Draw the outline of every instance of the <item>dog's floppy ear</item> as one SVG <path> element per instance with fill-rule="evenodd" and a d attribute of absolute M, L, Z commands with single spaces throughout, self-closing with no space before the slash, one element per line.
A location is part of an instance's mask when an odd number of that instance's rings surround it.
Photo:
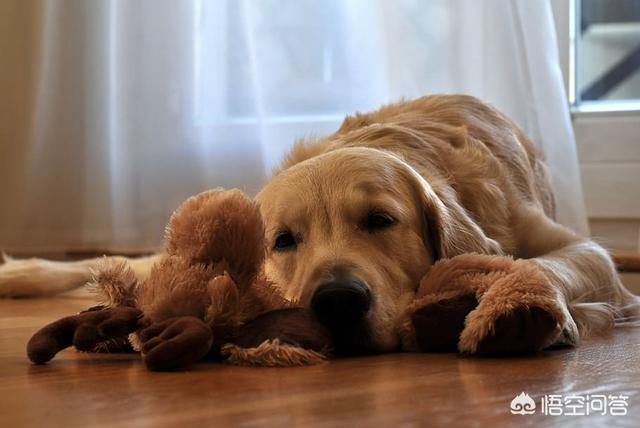
<path fill-rule="evenodd" d="M 482 229 L 471 217 L 459 202 L 453 189 L 445 185 L 443 190 L 436 192 L 424 178 L 417 176 L 416 178 L 419 182 L 418 190 L 424 217 L 424 234 L 425 244 L 430 246 L 432 250 L 434 261 L 444 258 L 449 258 L 466 253 L 488 254 L 503 255 L 502 248 L 498 242 L 486 236 Z"/>

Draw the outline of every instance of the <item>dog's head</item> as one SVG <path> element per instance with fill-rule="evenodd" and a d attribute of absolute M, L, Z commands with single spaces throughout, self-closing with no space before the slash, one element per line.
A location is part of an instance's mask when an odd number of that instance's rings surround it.
<path fill-rule="evenodd" d="M 399 344 L 396 329 L 396 318 L 413 296 L 422 277 L 435 260 L 466 252 L 489 252 L 491 244 L 455 200 L 445 201 L 450 195 L 436 193 L 430 184 L 404 161 L 385 151 L 361 147 L 338 149 L 307 160 L 278 173 L 257 197 L 265 223 L 268 249 L 265 267 L 265 274 L 282 288 L 287 297 L 312 308 L 320 320 L 333 332 L 337 353 L 353 353 L 394 350 Z"/>

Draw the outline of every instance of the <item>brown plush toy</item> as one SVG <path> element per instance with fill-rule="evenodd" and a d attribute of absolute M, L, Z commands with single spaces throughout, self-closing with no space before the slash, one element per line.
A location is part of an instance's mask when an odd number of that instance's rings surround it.
<path fill-rule="evenodd" d="M 140 351 L 147 367 L 152 370 L 171 370 L 187 366 L 207 356 L 226 359 L 233 363 L 272 366 L 311 364 L 325 360 L 331 345 L 327 330 L 316 321 L 309 311 L 285 300 L 273 286 L 260 273 L 265 253 L 264 228 L 257 206 L 241 192 L 216 189 L 202 193 L 187 200 L 173 215 L 166 229 L 165 255 L 152 269 L 148 280 L 138 283 L 133 272 L 126 264 L 106 262 L 96 273 L 93 287 L 102 300 L 102 305 L 79 314 L 61 319 L 43 328 L 32 337 L 27 346 L 28 357 L 35 363 L 46 363 L 59 351 L 72 345 L 81 350 L 110 350 L 121 348 L 127 337 L 134 350 Z"/>

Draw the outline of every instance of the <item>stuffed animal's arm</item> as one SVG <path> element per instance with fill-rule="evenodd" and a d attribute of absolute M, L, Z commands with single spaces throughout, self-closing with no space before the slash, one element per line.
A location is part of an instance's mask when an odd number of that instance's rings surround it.
<path fill-rule="evenodd" d="M 213 341 L 213 335 L 210 327 L 198 318 L 191 316 L 181 316 L 154 323 L 139 332 L 139 336 L 142 342 L 142 353 L 144 362 L 148 369 L 155 371 L 164 371 L 173 370 L 185 367 L 200 360 L 210 351 Z"/>
<path fill-rule="evenodd" d="M 27 353 L 30 360 L 38 365 L 48 362 L 60 351 L 72 345 L 82 351 L 90 351 L 98 344 L 109 340 L 126 336 L 139 328 L 139 321 L 142 314 L 140 310 L 129 307 L 117 307 L 85 311 L 76 315 L 66 317 L 49 324 L 38 331 L 32 336 L 27 345 Z"/>
<path fill-rule="evenodd" d="M 458 351 L 472 354 L 517 353 L 538 351 L 550 345 L 559 339 L 566 316 L 557 292 L 536 265 L 525 259 L 514 260 L 510 257 L 467 254 L 440 261 L 433 266 L 422 281 L 415 300 L 408 308 L 401 319 L 399 328 L 405 350 L 420 351 Z"/>

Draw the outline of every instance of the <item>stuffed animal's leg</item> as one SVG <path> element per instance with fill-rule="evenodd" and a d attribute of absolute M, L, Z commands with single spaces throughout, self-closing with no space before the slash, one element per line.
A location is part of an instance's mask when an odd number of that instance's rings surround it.
<path fill-rule="evenodd" d="M 223 346 L 222 353 L 230 363 L 240 365 L 279 366 L 305 365 L 318 363 L 325 360 L 331 347 L 331 337 L 325 327 L 318 322 L 307 308 L 285 308 L 267 312 L 257 317 L 240 327 L 231 338 L 230 342 Z"/>
<path fill-rule="evenodd" d="M 42 364 L 48 362 L 60 351 L 73 345 L 80 351 L 91 351 L 99 344 L 112 339 L 124 337 L 138 328 L 141 313 L 138 309 L 127 307 L 116 307 L 107 309 L 91 310 L 75 315 L 63 318 L 44 327 L 34 334 L 27 344 L 27 353 L 31 361 L 37 364 Z"/>
<path fill-rule="evenodd" d="M 484 283 L 477 290 L 478 306 L 465 318 L 465 327 L 460 336 L 458 348 L 461 352 L 483 354 L 514 353 L 524 353 L 537 352 L 560 340 L 563 327 L 567 324 L 568 314 L 560 299 L 560 295 L 536 265 L 527 260 L 509 260 L 510 268 L 497 278 L 490 274 L 479 278 Z"/>
<path fill-rule="evenodd" d="M 164 371 L 182 368 L 201 360 L 209 351 L 213 343 L 213 337 L 210 327 L 198 318 L 191 316 L 181 316 L 154 323 L 140 332 L 139 336 L 142 342 L 142 352 L 144 361 L 148 369 L 155 371 Z"/>

